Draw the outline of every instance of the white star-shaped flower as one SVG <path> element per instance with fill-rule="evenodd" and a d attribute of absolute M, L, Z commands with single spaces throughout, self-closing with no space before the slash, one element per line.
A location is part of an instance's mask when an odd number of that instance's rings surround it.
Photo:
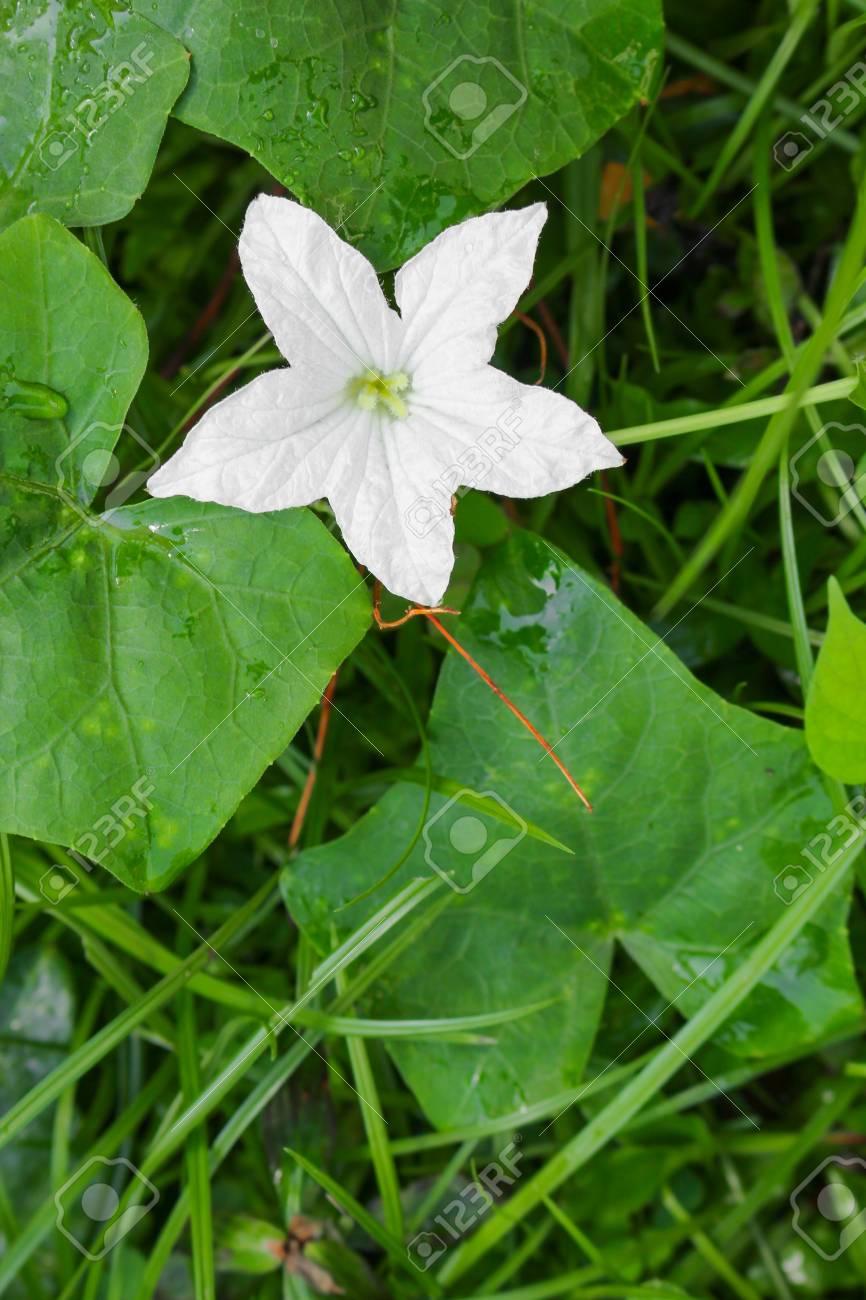
<path fill-rule="evenodd" d="M 624 460 L 590 417 L 566 397 L 544 388 L 525 386 L 489 365 L 500 323 L 510 314 L 530 279 L 539 233 L 547 215 L 545 204 L 468 219 L 439 235 L 397 273 L 393 289 L 400 314 L 388 305 L 372 265 L 312 211 L 283 197 L 259 196 L 248 209 L 239 247 L 244 275 L 262 315 L 290 367 L 265 373 L 209 410 L 194 427 L 177 453 L 148 480 L 148 491 L 158 497 L 181 495 L 264 513 L 328 498 L 349 549 L 391 592 L 427 606 L 441 602 L 453 567 L 452 494 L 462 485 L 516 497 L 535 497 L 571 486 L 596 469 L 617 466 Z"/>

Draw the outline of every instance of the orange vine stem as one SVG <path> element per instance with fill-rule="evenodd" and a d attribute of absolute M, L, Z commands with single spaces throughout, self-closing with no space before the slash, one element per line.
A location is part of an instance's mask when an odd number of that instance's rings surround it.
<path fill-rule="evenodd" d="M 331 708 L 339 674 L 335 671 L 323 693 L 319 721 L 312 754 L 312 760 L 290 830 L 288 840 L 289 850 L 296 848 L 301 834 L 318 773 L 318 767 L 323 754 L 331 713 Z"/>
<path fill-rule="evenodd" d="M 374 618 L 380 630 L 389 630 L 403 625 L 413 617 L 422 616 L 428 617 L 432 614 L 444 614 L 459 615 L 460 611 L 449 607 L 427 607 L 415 606 L 408 608 L 402 617 L 394 620 L 383 620 L 379 610 L 379 592 L 377 592 L 373 608 Z M 381 585 L 376 583 L 378 589 Z"/>
<path fill-rule="evenodd" d="M 555 752 L 553 748 L 524 714 L 440 621 L 437 615 L 444 613 L 458 615 L 460 611 L 445 607 L 412 607 L 399 619 L 391 621 L 382 620 L 380 612 L 381 584 L 377 579 L 374 584 L 373 614 L 378 627 L 385 630 L 402 625 L 411 617 L 424 616 L 454 648 L 529 732 L 550 757 L 589 812 L 593 811 L 592 805 L 585 793 Z"/>
<path fill-rule="evenodd" d="M 569 350 L 557 323 L 546 301 L 542 297 L 536 305 L 543 326 L 552 339 L 556 350 L 566 370 L 568 370 L 570 365 Z"/>
<path fill-rule="evenodd" d="M 423 611 L 432 624 L 449 642 L 530 733 L 551 758 L 589 812 L 593 811 L 591 802 L 548 742 L 522 712 L 455 638 L 451 634 L 430 610 Z"/>
<path fill-rule="evenodd" d="M 622 537 L 615 504 L 608 495 L 604 497 L 604 507 L 610 540 L 612 555 L 612 562 L 610 568 L 611 587 L 615 594 L 619 594 L 621 582 L 621 563 L 624 551 Z M 569 350 L 556 321 L 544 299 L 540 299 L 536 306 L 545 328 L 552 337 L 555 348 L 564 367 L 568 370 L 570 363 Z M 609 492 L 607 471 L 602 469 L 600 478 L 605 492 Z M 519 313 L 514 313 L 534 328 L 536 323 Z"/>
<path fill-rule="evenodd" d="M 538 379 L 534 381 L 535 385 L 541 384 L 544 378 L 547 362 L 547 340 L 544 331 L 536 321 L 525 313 L 515 310 L 514 316 L 535 332 L 539 341 L 540 353 L 540 371 Z"/>

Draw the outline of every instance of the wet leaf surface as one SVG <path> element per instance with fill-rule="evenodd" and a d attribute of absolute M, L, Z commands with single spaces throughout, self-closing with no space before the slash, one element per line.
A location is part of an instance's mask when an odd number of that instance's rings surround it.
<path fill-rule="evenodd" d="M 122 504 L 147 475 L 109 488 L 102 515 L 86 508 L 98 485 L 87 472 L 93 458 L 110 458 L 146 359 L 146 336 L 140 315 L 90 252 L 51 219 L 39 215 L 18 223 L 2 237 L 4 277 L 20 276 L 16 292 L 3 296 L 0 333 L 10 373 L 49 384 L 69 402 L 64 419 L 36 420 L 8 410 L 3 417 L 3 471 L 0 475 L 0 636 L 3 762 L 0 790 L 4 830 L 71 846 L 138 890 L 162 888 L 210 842 L 271 761 L 283 750 L 367 625 L 369 608 L 362 581 L 343 550 L 308 510 L 257 516 L 179 498 L 136 506 Z"/>
<path fill-rule="evenodd" d="M 429 829 L 390 888 L 438 868 L 460 892 L 408 953 L 375 1003 L 376 1015 L 466 1014 L 558 995 L 559 1004 L 496 1030 L 495 1048 L 403 1043 L 389 1048 L 431 1120 L 445 1126 L 510 1112 L 579 1082 L 607 994 L 613 949 L 618 942 L 680 1014 L 691 1017 L 786 906 L 785 869 L 834 814 L 800 734 L 732 706 L 697 681 L 657 637 L 598 583 L 530 534 L 518 534 L 483 569 L 468 612 L 450 626 L 509 696 L 529 715 L 592 797 L 596 811 L 586 815 L 551 762 L 467 666 L 452 656 L 443 668 L 430 722 L 432 766 L 472 790 L 490 792 L 573 848 L 575 858 L 507 829 L 469 807 L 433 794 Z M 733 1053 L 759 1056 L 801 1045 L 853 1021 L 860 1007 L 844 925 L 848 900 L 839 896 L 804 931 L 716 1040 Z M 305 854 L 283 877 L 289 909 L 323 949 L 328 949 L 334 909 L 376 881 L 416 826 L 421 796 L 417 788 L 394 788 L 345 838 Z M 377 895 L 336 915 L 341 930 L 351 928 L 385 901 Z M 660 1041 L 659 1030 L 644 1017 L 635 1053 Z"/>
<path fill-rule="evenodd" d="M 432 9 L 418 0 L 373 7 L 360 0 L 312 0 L 287 6 L 280 0 L 255 0 L 242 8 L 211 0 L 135 0 L 140 11 L 169 29 L 193 54 L 190 86 L 175 110 L 184 121 L 231 141 L 254 156 L 302 201 L 313 206 L 361 247 L 381 270 L 397 265 L 451 223 L 500 204 L 535 175 L 544 175 L 586 151 L 644 92 L 651 76 L 663 28 L 658 0 L 590 0 L 576 8 L 560 0 L 513 4 L 508 0 L 466 0 Z"/>
<path fill-rule="evenodd" d="M 189 58 L 182 45 L 146 17 L 98 0 L 23 0 L 0 23 L 0 209 L 0 227 L 33 210 L 48 213 L 67 225 L 92 226 L 119 219 L 129 211 L 147 184 L 171 106 L 187 82 Z"/>

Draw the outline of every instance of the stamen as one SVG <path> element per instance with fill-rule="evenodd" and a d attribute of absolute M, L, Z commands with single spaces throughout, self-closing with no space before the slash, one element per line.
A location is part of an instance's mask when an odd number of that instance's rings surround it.
<path fill-rule="evenodd" d="M 385 376 L 375 371 L 369 371 L 365 374 L 351 381 L 350 391 L 356 402 L 363 409 L 372 411 L 382 404 L 395 418 L 405 418 L 408 413 L 408 405 L 400 394 L 408 390 L 410 383 L 408 375 L 401 371 Z"/>

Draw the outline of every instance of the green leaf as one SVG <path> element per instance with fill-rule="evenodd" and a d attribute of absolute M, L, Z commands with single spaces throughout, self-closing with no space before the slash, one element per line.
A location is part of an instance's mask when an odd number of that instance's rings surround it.
<path fill-rule="evenodd" d="M 73 501 L 88 505 L 105 475 L 107 458 L 121 433 L 124 417 L 140 382 L 147 363 L 147 336 L 141 316 L 98 259 L 86 247 L 48 216 L 34 215 L 22 219 L 0 236 L 0 386 L 0 471 L 61 490 Z M 62 397 L 66 409 L 59 418 L 35 418 L 32 406 L 26 412 L 3 395 L 10 385 L 43 386 Z"/>
<path fill-rule="evenodd" d="M 866 409 L 866 367 L 862 361 L 858 360 L 856 363 L 856 385 L 849 395 L 849 400 L 855 405 L 861 409 Z M 859 21 L 866 23 L 866 16 Z"/>
<path fill-rule="evenodd" d="M 298 510 L 260 516 L 177 498 L 134 506 L 120 504 L 136 485 L 126 480 L 107 499 L 115 508 L 96 516 L 84 507 L 96 486 L 87 476 L 88 459 L 110 451 L 146 360 L 144 323 L 92 254 L 51 219 L 36 215 L 19 223 L 0 239 L 2 274 L 18 284 L 1 299 L 0 348 L 13 374 L 46 383 L 68 398 L 65 420 L 33 420 L 7 411 L 3 418 L 0 478 L 0 696 L 4 746 L 0 791 L 3 830 L 70 846 L 138 890 L 161 889 L 209 843 L 318 700 L 331 674 L 367 628 L 369 608 L 362 582 L 347 556 L 312 513 Z"/>
<path fill-rule="evenodd" d="M 480 547 L 490 546 L 503 540 L 508 534 L 508 521 L 501 504 L 482 492 L 467 491 L 461 494 L 460 509 L 455 518 L 455 540 L 457 544 L 466 543 Z"/>
<path fill-rule="evenodd" d="M 147 18 L 99 0 L 83 6 L 78 0 L 22 0 L 0 32 L 0 118 L 4 123 L 0 148 L 0 227 L 33 210 L 49 213 L 67 225 L 91 226 L 117 220 L 129 211 L 146 186 L 172 104 L 187 82 L 189 56 L 181 44 Z"/>
<path fill-rule="evenodd" d="M 828 59 L 834 62 L 844 54 L 846 45 L 851 37 L 856 36 L 862 26 L 866 25 L 866 16 L 857 16 L 835 27 L 828 42 Z M 852 63 L 858 56 L 856 46 L 852 46 Z"/>
<path fill-rule="evenodd" d="M 475 792 L 466 790 L 459 782 L 431 773 L 429 777 L 431 788 L 449 796 L 453 796 L 466 807 L 480 811 L 512 829 L 518 828 L 528 835 L 571 855 L 574 851 L 540 827 L 504 806 L 493 797 L 485 797 Z M 423 786 L 428 784 L 428 775 L 423 768 L 404 768 L 374 774 L 374 780 L 397 780 Z"/>
<path fill-rule="evenodd" d="M 820 650 L 808 695 L 805 714 L 806 739 L 813 759 L 821 769 L 836 779 L 848 783 L 866 782 L 866 626 L 852 613 L 838 582 L 832 577 L 828 582 L 829 602 L 829 619 L 826 637 Z"/>
<path fill-rule="evenodd" d="M 362 0 L 295 0 L 253 0 L 238 11 L 222 4 L 189 6 L 187 0 L 135 0 L 136 6 L 178 36 L 193 53 L 191 82 L 176 111 L 182 120 L 236 144 L 253 155 L 303 202 L 315 207 L 334 225 L 341 224 L 381 270 L 399 264 L 448 224 L 500 204 L 536 174 L 545 175 L 587 150 L 647 90 L 663 28 L 659 0 L 589 0 L 567 8 L 557 1 L 463 0 L 432 10 L 421 0 L 371 10 Z"/>
<path fill-rule="evenodd" d="M 381 1017 L 472 1014 L 553 995 L 559 1003 L 496 1030 L 496 1046 L 476 1048 L 439 1043 L 388 1043 L 390 1051 L 434 1124 L 465 1125 L 522 1108 L 579 1083 L 606 998 L 610 968 L 617 941 L 674 1006 L 667 1019 L 694 1014 L 777 918 L 791 895 L 786 876 L 812 837 L 831 821 L 833 811 L 799 734 L 729 705 L 693 677 L 665 645 L 602 586 L 532 535 L 523 533 L 490 555 L 465 616 L 451 626 L 467 649 L 540 729 L 593 799 L 596 812 L 587 815 L 548 758 L 464 663 L 454 655 L 444 664 L 429 723 L 431 762 L 451 779 L 502 800 L 519 816 L 531 818 L 576 851 L 572 859 L 436 793 L 424 837 L 392 887 L 437 869 L 462 890 L 383 982 L 373 1009 Z M 761 1055 L 800 1046 L 854 1020 L 860 1008 L 844 927 L 847 899 L 835 896 L 715 1040 L 734 1053 Z M 418 790 L 397 786 L 343 839 L 304 854 L 284 873 L 283 888 L 292 913 L 322 951 L 328 950 L 335 909 L 373 882 L 396 844 L 408 841 L 421 803 Z M 357 925 L 382 900 L 376 897 L 335 914 L 341 931 Z M 644 1032 L 634 1052 L 658 1042 L 658 1030 L 641 1017 Z"/>
<path fill-rule="evenodd" d="M 361 578 L 319 521 L 307 510 L 257 516 L 177 498 L 118 510 L 96 527 L 87 523 L 52 493 L 8 482 L 0 497 L 5 527 L 14 537 L 0 561 L 0 654 L 6 666 L 0 691 L 8 760 L 0 777 L 0 801 L 5 830 L 71 846 L 138 890 L 161 889 L 212 840 L 245 794 L 282 750 L 321 694 L 331 675 L 365 630 L 369 609 Z"/>
<path fill-rule="evenodd" d="M 222 1271 L 259 1275 L 275 1271 L 280 1268 L 285 1256 L 285 1232 L 264 1220 L 247 1215 L 235 1215 L 225 1221 L 217 1223 L 217 1267 Z"/>

